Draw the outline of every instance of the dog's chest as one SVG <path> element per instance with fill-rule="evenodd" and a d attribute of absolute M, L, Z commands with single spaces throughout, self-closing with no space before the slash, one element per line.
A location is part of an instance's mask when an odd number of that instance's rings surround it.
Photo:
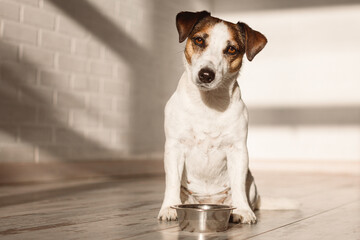
<path fill-rule="evenodd" d="M 179 137 L 179 141 L 183 147 L 187 150 L 196 149 L 205 153 L 211 151 L 219 151 L 223 150 L 228 146 L 230 142 L 229 131 L 229 127 L 219 119 L 209 117 L 209 118 L 202 116 L 192 116 L 186 119 L 187 125 L 181 133 Z"/>
<path fill-rule="evenodd" d="M 226 151 L 231 145 L 231 138 L 228 133 L 228 126 L 217 119 L 205 119 L 201 117 L 196 118 L 188 122 L 191 123 L 181 134 L 179 141 L 184 151 L 186 165 L 187 167 L 187 171 L 197 175 L 206 175 L 213 176 L 219 174 L 226 166 Z"/>
<path fill-rule="evenodd" d="M 199 117 L 200 121 L 192 120 L 188 128 L 181 134 L 180 141 L 183 151 L 185 159 L 185 165 L 183 174 L 182 185 L 187 189 L 192 192 L 200 195 L 205 194 L 212 194 L 223 191 L 228 185 L 227 163 L 226 156 L 226 151 L 231 145 L 231 141 L 228 134 L 228 127 L 215 119 L 207 121 Z"/>

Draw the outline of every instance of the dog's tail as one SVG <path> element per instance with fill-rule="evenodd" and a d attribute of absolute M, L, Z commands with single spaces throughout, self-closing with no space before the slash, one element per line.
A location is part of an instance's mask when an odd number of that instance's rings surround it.
<path fill-rule="evenodd" d="M 259 195 L 256 207 L 256 209 L 265 210 L 292 210 L 299 209 L 300 205 L 299 202 L 296 201 L 291 199 L 285 198 L 278 198 L 264 197 L 260 197 Z"/>

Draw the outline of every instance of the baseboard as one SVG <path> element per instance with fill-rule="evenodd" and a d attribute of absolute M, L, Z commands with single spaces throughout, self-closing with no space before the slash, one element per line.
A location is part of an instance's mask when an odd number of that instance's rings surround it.
<path fill-rule="evenodd" d="M 0 163 L 0 184 L 24 183 L 43 182 L 102 177 L 111 177 L 158 176 L 164 174 L 163 158 L 144 159 L 134 158 L 135 159 L 117 160 L 79 161 L 73 162 L 66 161 L 62 162 L 32 163 L 6 162 Z M 280 171 L 295 172 L 314 172 L 330 174 L 345 174 L 360 175 L 360 166 L 359 162 L 349 161 L 296 161 L 258 160 L 255 159 L 250 161 L 250 168 L 254 171 L 271 171 L 276 172 Z"/>
<path fill-rule="evenodd" d="M 122 177 L 147 176 L 164 175 L 164 168 L 162 159 L 155 159 L 137 160 L 132 159 L 130 160 L 100 160 L 96 161 L 56 162 L 39 163 L 13 162 L 6 162 L 0 163 L 0 184 L 25 183 L 43 182 L 78 179 L 102 177 Z"/>
<path fill-rule="evenodd" d="M 331 174 L 343 174 L 360 175 L 360 161 L 330 161 L 302 160 L 304 161 L 296 160 L 259 160 L 255 159 L 250 161 L 250 168 L 257 171 L 277 171 L 300 172 L 309 172 L 309 173 L 313 172 Z"/>

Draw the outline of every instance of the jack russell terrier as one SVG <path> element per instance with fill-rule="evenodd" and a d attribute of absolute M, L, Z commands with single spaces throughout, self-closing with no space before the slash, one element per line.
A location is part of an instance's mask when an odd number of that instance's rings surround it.
<path fill-rule="evenodd" d="M 166 138 L 164 160 L 166 179 L 166 186 L 164 200 L 158 216 L 158 220 L 177 220 L 177 213 L 169 206 L 185 203 L 211 203 L 232 205 L 237 208 L 233 211 L 232 221 L 251 224 L 256 222 L 256 217 L 253 211 L 259 208 L 261 203 L 254 180 L 248 166 L 249 162 L 247 146 L 248 118 L 247 108 L 241 98 L 241 93 L 237 81 L 244 54 L 250 62 L 263 49 L 267 42 L 266 37 L 246 24 L 241 22 L 234 24 L 211 16 L 209 12 L 201 12 L 179 12 L 176 17 L 176 25 L 179 35 L 179 43 L 187 39 L 184 54 L 185 71 L 180 79 L 178 86 L 175 92 L 167 103 L 165 109 L 165 132 Z"/>

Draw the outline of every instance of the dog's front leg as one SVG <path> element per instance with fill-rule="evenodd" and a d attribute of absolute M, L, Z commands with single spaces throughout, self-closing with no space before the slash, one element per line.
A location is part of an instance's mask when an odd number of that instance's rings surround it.
<path fill-rule="evenodd" d="M 237 208 L 233 212 L 232 219 L 233 217 L 233 222 L 238 222 L 251 224 L 256 222 L 256 217 L 250 206 L 247 198 L 246 189 L 246 181 L 248 170 L 248 153 L 246 144 L 241 144 L 241 146 L 234 147 L 228 151 L 227 157 L 228 171 L 230 180 L 232 195 L 232 205 Z"/>
<path fill-rule="evenodd" d="M 165 167 L 166 179 L 166 184 L 164 200 L 158 216 L 158 220 L 168 220 L 166 221 L 176 220 L 177 218 L 176 210 L 169 207 L 173 205 L 181 204 L 180 193 L 181 180 L 184 166 L 184 157 L 183 153 L 181 149 L 175 141 L 171 140 L 167 140 L 165 146 L 164 163 Z"/>

